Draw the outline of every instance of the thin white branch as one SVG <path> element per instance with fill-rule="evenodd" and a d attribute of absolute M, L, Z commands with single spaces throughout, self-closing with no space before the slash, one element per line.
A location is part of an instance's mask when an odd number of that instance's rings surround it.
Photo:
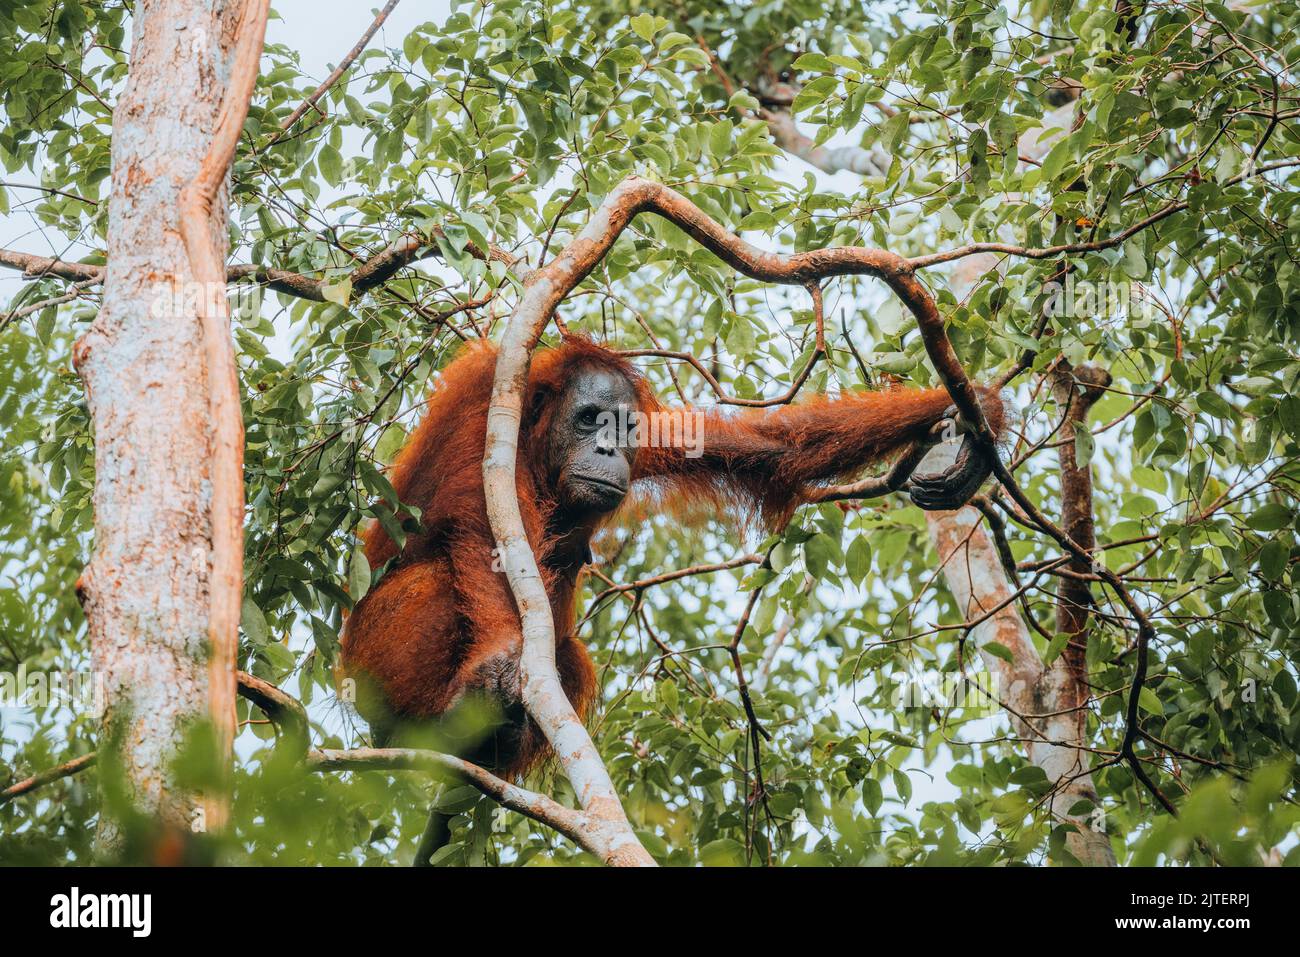
<path fill-rule="evenodd" d="M 775 143 L 784 150 L 826 173 L 850 172 L 867 176 L 885 176 L 891 164 L 891 158 L 878 147 L 867 149 L 857 146 L 830 147 L 816 144 L 814 140 L 799 131 L 796 121 L 787 109 L 760 109 L 759 116 L 764 120 Z"/>

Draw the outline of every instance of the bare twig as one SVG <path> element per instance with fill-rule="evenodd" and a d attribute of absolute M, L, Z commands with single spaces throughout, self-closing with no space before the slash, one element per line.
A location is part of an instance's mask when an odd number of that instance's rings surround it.
<path fill-rule="evenodd" d="M 267 141 L 266 146 L 274 145 L 309 109 L 314 108 L 321 96 L 331 88 L 362 52 L 400 0 L 389 0 L 359 40 L 327 78 L 282 122 L 279 130 Z"/>
<path fill-rule="evenodd" d="M 97 759 L 97 752 L 91 752 L 40 772 L 20 781 L 0 791 L 0 805 L 35 790 L 45 785 L 77 773 L 93 765 Z"/>

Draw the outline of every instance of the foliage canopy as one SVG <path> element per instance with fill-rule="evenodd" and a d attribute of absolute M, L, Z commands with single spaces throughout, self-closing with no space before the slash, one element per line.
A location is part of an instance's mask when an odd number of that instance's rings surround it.
<path fill-rule="evenodd" d="M 233 174 L 231 259 L 324 280 L 318 302 L 246 281 L 232 286 L 248 448 L 244 665 L 310 704 L 320 744 L 349 747 L 362 733 L 332 696 L 341 617 L 372 576 L 354 544 L 360 522 L 415 527 L 384 476 L 433 377 L 462 338 L 497 332 L 519 288 L 506 262 L 474 255 L 492 246 L 533 263 L 554 253 L 629 172 L 671 184 L 720 221 L 766 249 L 802 250 L 855 243 L 915 255 L 986 241 L 1032 250 L 1133 235 L 1106 248 L 1052 256 L 996 255 L 963 283 L 944 265 L 923 272 L 971 377 L 988 381 L 1030 349 L 1032 366 L 1012 384 L 1025 436 L 1010 449 L 1020 484 L 1047 515 L 1059 515 L 1059 473 L 1051 437 L 1062 412 L 1041 378 L 1057 357 L 1104 366 L 1114 379 L 1077 451 L 1095 470 L 1098 539 L 1158 629 L 1141 704 L 1150 772 L 1183 813 L 1169 818 L 1122 764 L 1096 775 L 1105 826 L 1121 863 L 1296 860 L 1297 620 L 1300 274 L 1298 4 L 1145 3 L 1131 20 L 1109 3 L 926 1 L 906 10 L 836 1 L 499 0 L 457 4 L 441 19 L 374 43 L 290 132 L 278 125 L 316 85 L 289 45 L 270 43 Z M 857 508 L 807 506 L 771 541 L 721 522 L 685 526 L 653 514 L 604 538 L 600 573 L 619 583 L 771 548 L 771 573 L 747 566 L 602 599 L 581 627 L 602 672 L 604 702 L 592 729 L 643 843 L 661 863 L 965 863 L 1069 861 L 1041 799 L 1048 786 L 996 708 L 895 707 L 899 679 L 979 671 L 959 614 L 939 579 L 920 511 L 891 499 Z M 89 657 L 73 585 L 91 543 L 92 435 L 69 350 L 95 309 L 97 287 L 46 277 L 23 285 L 0 320 L 0 670 L 87 669 Z M 20 0 L 0 5 L 0 212 L 35 227 L 22 250 L 103 262 L 111 108 L 128 76 L 130 16 L 123 4 Z M 640 219 L 561 311 L 565 323 L 620 348 L 686 351 L 701 358 L 731 396 L 782 393 L 814 347 L 808 297 L 741 278 L 671 225 Z M 303 776 L 276 760 L 272 729 L 255 721 L 241 735 L 234 860 L 298 863 L 389 862 L 410 858 L 429 804 L 428 779 L 412 773 Z M 912 323 L 876 282 L 844 278 L 826 289 L 831 362 L 818 366 L 805 391 L 933 379 Z M 85 861 L 99 801 L 92 772 L 0 806 L 0 861 Z M 459 787 L 439 799 L 458 814 L 446 862 L 572 862 L 582 855 L 554 834 Z M 1132 625 L 1109 590 L 1097 584 L 1086 658 L 1094 697 L 1088 728 L 1097 761 L 1118 748 L 1132 668 Z M 96 726 L 82 708 L 0 710 L 1 785 L 95 747 Z M 742 641 L 751 683 L 775 634 L 786 636 L 753 703 L 772 740 L 762 743 L 763 798 L 726 645 L 750 590 L 763 589 Z M 782 149 L 767 125 L 792 113 L 811 142 L 883 157 L 882 170 L 824 175 Z M 357 265 L 407 234 L 432 252 L 372 289 L 352 288 Z M 639 359 L 663 394 L 709 403 L 710 386 L 683 363 Z M 1026 594 L 1041 653 L 1053 656 L 1053 578 L 1043 577 Z M 1022 568 L 1060 555 L 1051 538 L 1012 522 L 1010 548 Z M 1064 105 L 1068 124 L 1040 157 L 1022 159 L 1028 135 Z M 1074 311 L 1043 321 L 1051 280 L 1064 283 Z M 537 786 L 563 793 L 561 775 Z"/>

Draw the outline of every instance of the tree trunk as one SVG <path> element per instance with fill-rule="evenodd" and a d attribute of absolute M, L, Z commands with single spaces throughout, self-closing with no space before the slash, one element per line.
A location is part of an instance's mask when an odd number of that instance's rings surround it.
<path fill-rule="evenodd" d="M 980 512 L 969 506 L 957 511 L 926 512 L 931 540 L 940 557 L 946 581 L 960 609 L 968 620 L 982 617 L 994 608 L 999 609 L 972 629 L 971 635 L 987 671 L 998 676 L 997 690 L 1001 704 L 1011 713 L 1014 730 L 1025 739 L 1026 757 L 1043 770 L 1053 787 L 1049 808 L 1054 819 L 1074 825 L 1075 830 L 1066 837 L 1066 847 L 1083 865 L 1114 866 L 1115 858 L 1107 836 L 1093 815 L 1069 813 L 1075 804 L 1085 800 L 1097 808 L 1099 800 L 1088 769 L 1090 762 L 1083 735 L 1086 715 L 1077 709 L 1073 683 L 1061 657 L 1046 668 L 1012 599 L 1014 593 L 987 530 L 980 523 Z M 983 650 L 991 640 L 1000 643 L 1012 653 L 1012 662 Z"/>
<path fill-rule="evenodd" d="M 220 759 L 228 762 L 234 715 L 234 654 L 238 622 L 228 612 L 239 605 L 241 547 L 238 522 L 242 509 L 242 431 L 235 388 L 223 284 L 203 283 L 212 266 L 187 248 L 181 222 L 182 199 L 212 160 L 241 33 L 256 32 L 254 57 L 261 52 L 266 3 L 211 0 L 142 0 L 134 11 L 130 77 L 114 113 L 107 261 L 102 309 L 73 354 L 86 388 L 95 436 L 95 550 L 78 588 L 87 614 L 93 667 L 105 684 L 104 744 L 112 747 L 136 807 L 170 830 L 200 830 L 223 823 L 226 804 L 223 788 L 201 796 L 178 788 L 169 771 L 176 749 L 196 723 L 211 722 Z M 227 222 L 226 157 L 200 232 L 223 277 Z M 110 851 L 119 840 L 118 825 L 101 814 L 99 845 Z M 226 341 L 205 336 L 205 314 Z M 219 420 L 213 414 L 215 394 L 226 397 Z M 208 370 L 223 348 L 227 367 Z M 247 94 L 238 108 L 236 132 L 247 110 Z"/>
<path fill-rule="evenodd" d="M 1051 374 L 1052 390 L 1064 417 L 1057 439 L 1062 508 L 1061 526 L 1075 543 L 1092 553 L 1096 546 L 1093 512 L 1093 488 L 1090 464 L 1078 465 L 1075 435 L 1081 430 L 1086 431 L 1089 412 L 1111 381 L 1110 375 L 1100 368 L 1084 365 L 1075 371 L 1063 357 Z M 1070 706 L 1075 707 L 1081 734 L 1086 715 L 1083 709 L 1090 697 L 1086 662 L 1087 630 L 1093 600 L 1089 581 L 1064 576 L 1058 588 L 1056 633 L 1069 636 L 1061 655 L 1065 668 L 1063 695 L 1070 699 Z M 1066 567 L 1068 571 L 1086 575 L 1094 570 L 1089 563 L 1074 556 Z"/>

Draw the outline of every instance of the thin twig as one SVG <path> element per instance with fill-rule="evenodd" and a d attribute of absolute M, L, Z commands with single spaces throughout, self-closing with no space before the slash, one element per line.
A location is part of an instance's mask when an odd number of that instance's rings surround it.
<path fill-rule="evenodd" d="M 273 145 L 310 109 L 314 108 L 323 94 L 328 91 L 364 50 L 400 0 L 389 0 L 359 40 L 339 64 L 319 86 L 281 123 L 280 128 L 266 143 L 263 148 Z"/>

